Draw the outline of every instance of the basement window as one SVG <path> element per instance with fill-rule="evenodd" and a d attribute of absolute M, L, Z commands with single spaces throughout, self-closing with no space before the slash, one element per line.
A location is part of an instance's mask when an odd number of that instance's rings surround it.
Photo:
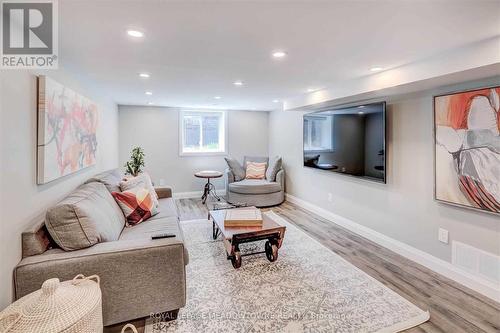
<path fill-rule="evenodd" d="M 180 110 L 180 141 L 180 156 L 201 155 L 225 155 L 227 147 L 227 132 L 226 111 L 210 111 L 188 110 Z"/>

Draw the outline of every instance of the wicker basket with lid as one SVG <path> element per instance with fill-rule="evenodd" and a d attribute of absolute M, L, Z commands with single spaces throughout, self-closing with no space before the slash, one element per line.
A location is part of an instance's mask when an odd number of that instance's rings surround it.
<path fill-rule="evenodd" d="M 20 333 L 41 332 L 52 333 L 60 332 L 69 333 L 94 333 L 103 331 L 101 291 L 99 285 L 99 276 L 86 277 L 78 274 L 73 280 L 61 282 L 56 278 L 46 280 L 43 284 L 41 289 L 23 297 L 12 304 L 0 313 L 0 333 Z"/>

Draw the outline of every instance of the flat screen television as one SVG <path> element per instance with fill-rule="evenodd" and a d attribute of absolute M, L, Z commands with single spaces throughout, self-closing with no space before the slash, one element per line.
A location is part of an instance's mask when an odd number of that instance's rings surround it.
<path fill-rule="evenodd" d="M 386 102 L 381 102 L 367 104 L 332 108 L 303 115 L 303 152 L 304 166 L 386 183 L 386 121 Z"/>

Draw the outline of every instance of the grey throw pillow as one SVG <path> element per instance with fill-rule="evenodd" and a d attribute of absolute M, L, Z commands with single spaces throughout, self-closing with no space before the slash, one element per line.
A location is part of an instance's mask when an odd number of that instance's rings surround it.
<path fill-rule="evenodd" d="M 56 243 L 63 249 L 67 251 L 76 250 L 89 247 L 99 242 L 114 241 L 118 240 L 121 233 L 124 227 L 125 218 L 120 208 L 103 183 L 96 182 L 86 184 L 82 185 L 53 207 L 49 208 L 46 214 L 45 224 L 50 234 Z"/>
<path fill-rule="evenodd" d="M 276 176 L 279 171 L 282 167 L 282 158 L 278 156 L 275 157 L 271 158 L 270 158 L 268 167 L 266 171 L 266 178 L 269 182 L 273 182 L 276 180 Z"/>
<path fill-rule="evenodd" d="M 236 159 L 228 157 L 225 158 L 227 164 L 234 176 L 234 180 L 236 181 L 240 181 L 244 179 L 246 175 L 246 171 Z"/>

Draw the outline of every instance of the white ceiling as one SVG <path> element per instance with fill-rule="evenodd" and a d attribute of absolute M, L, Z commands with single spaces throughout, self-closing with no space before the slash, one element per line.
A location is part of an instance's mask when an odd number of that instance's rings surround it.
<path fill-rule="evenodd" d="M 280 107 L 273 100 L 291 98 L 306 93 L 308 88 L 325 88 L 340 81 L 371 74 L 370 68 L 378 66 L 388 69 L 424 59 L 455 48 L 500 34 L 500 1 L 384 1 L 210 1 L 196 2 L 192 1 L 128 0 L 59 0 L 60 61 L 63 66 L 102 89 L 119 104 L 145 105 L 149 100 L 161 106 L 206 107 L 230 109 L 267 110 Z M 146 34 L 140 41 L 132 38 L 125 33 L 128 28 L 139 29 Z M 270 54 L 277 49 L 286 51 L 289 55 L 282 60 L 273 59 Z M 139 79 L 138 72 L 151 73 L 150 79 Z M 240 79 L 246 84 L 237 88 L 231 83 Z M 144 91 L 152 91 L 154 96 L 145 96 Z M 218 101 L 213 96 L 222 96 Z"/>

